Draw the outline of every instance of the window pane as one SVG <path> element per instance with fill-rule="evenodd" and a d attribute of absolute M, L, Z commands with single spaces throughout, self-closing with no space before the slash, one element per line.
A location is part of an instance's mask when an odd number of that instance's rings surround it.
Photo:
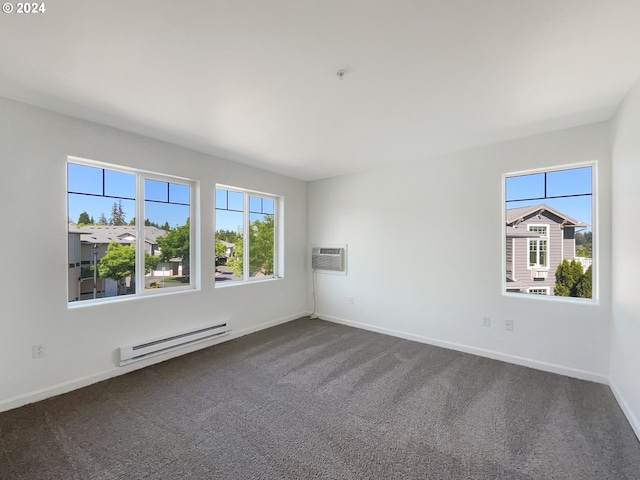
<path fill-rule="evenodd" d="M 218 188 L 215 190 L 216 196 L 215 205 L 216 209 L 228 209 L 227 197 L 228 191 L 229 190 L 219 189 Z"/>
<path fill-rule="evenodd" d="M 168 182 L 160 182 L 160 181 L 145 179 L 145 200 L 157 201 L 162 202 L 168 202 Z"/>
<path fill-rule="evenodd" d="M 68 191 L 71 192 L 84 193 L 98 195 L 103 195 L 102 182 L 103 169 L 70 163 L 68 163 Z"/>
<path fill-rule="evenodd" d="M 593 166 L 580 167 L 507 177 L 505 181 L 506 197 L 506 234 L 505 238 L 506 290 L 512 293 L 525 293 L 592 298 L 592 227 L 592 210 L 593 200 L 592 184 Z"/>
<path fill-rule="evenodd" d="M 250 261 L 249 268 L 251 277 L 259 277 L 270 276 L 274 274 L 274 219 L 273 215 L 264 215 L 252 214 L 249 233 L 249 251 Z"/>
<path fill-rule="evenodd" d="M 115 197 L 134 199 L 135 197 L 135 175 L 127 172 L 122 172 L 105 169 L 105 195 Z"/>
<path fill-rule="evenodd" d="M 585 167 L 583 168 L 547 172 L 547 196 L 573 195 L 578 194 L 592 194 L 592 167 Z"/>
<path fill-rule="evenodd" d="M 544 173 L 534 174 L 509 177 L 506 180 L 506 201 L 519 200 L 533 198 L 539 198 L 544 196 Z"/>
<path fill-rule="evenodd" d="M 145 247 L 145 289 L 168 288 L 183 286 L 191 284 L 190 273 L 190 206 L 186 205 L 153 201 L 145 201 Z M 152 188 L 151 197 L 160 198 L 161 184 L 164 188 L 164 197 L 168 200 L 171 183 L 146 180 L 145 185 L 145 197 L 149 197 L 146 190 L 147 185 Z M 187 189 L 186 198 L 189 199 L 190 186 L 180 186 Z"/>
<path fill-rule="evenodd" d="M 215 244 L 215 281 L 220 284 L 227 284 L 242 281 L 244 273 L 244 243 L 243 239 L 244 231 L 244 193 L 223 189 L 216 189 L 216 211 L 215 223 L 216 227 Z"/>
<path fill-rule="evenodd" d="M 169 183 L 169 201 L 172 203 L 179 203 L 187 205 L 191 204 L 190 203 L 190 187 L 187 185 L 177 184 L 173 183 Z"/>
<path fill-rule="evenodd" d="M 135 201 L 127 197 L 136 193 L 130 189 L 135 183 L 135 174 L 73 164 L 69 162 L 68 167 L 68 301 L 80 301 L 135 293 L 135 221 L 133 217 L 135 210 Z M 105 192 L 109 197 L 103 195 L 102 186 L 103 171 L 105 182 Z"/>
<path fill-rule="evenodd" d="M 268 214 L 274 214 L 274 201 L 270 199 L 263 199 L 263 213 Z"/>
<path fill-rule="evenodd" d="M 276 273 L 275 217 L 276 201 L 246 192 L 221 189 L 217 188 L 216 193 L 216 241 L 215 248 L 216 268 L 215 275 L 216 285 L 220 285 L 253 279 L 273 277 Z"/>
<path fill-rule="evenodd" d="M 241 192 L 228 191 L 228 210 L 234 210 L 242 212 L 244 209 L 244 196 Z"/>
<path fill-rule="evenodd" d="M 539 264 L 542 266 L 547 266 L 547 242 L 544 240 L 540 240 L 539 243 Z"/>
<path fill-rule="evenodd" d="M 255 213 L 263 213 L 262 208 L 262 199 L 258 197 L 256 197 L 250 196 L 249 202 L 250 208 L 250 212 Z"/>

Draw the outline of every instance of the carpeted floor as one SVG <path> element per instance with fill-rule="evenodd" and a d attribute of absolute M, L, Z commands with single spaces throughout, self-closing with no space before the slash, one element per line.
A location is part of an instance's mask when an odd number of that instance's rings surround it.
<path fill-rule="evenodd" d="M 318 320 L 301 319 L 57 397 L 0 414 L 0 479 L 308 479 L 640 479 L 640 445 L 608 387 Z"/>

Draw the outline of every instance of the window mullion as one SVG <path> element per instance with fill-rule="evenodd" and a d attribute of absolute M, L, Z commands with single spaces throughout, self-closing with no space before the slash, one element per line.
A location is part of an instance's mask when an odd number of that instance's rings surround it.
<path fill-rule="evenodd" d="M 244 238 L 243 245 L 243 281 L 247 281 L 250 277 L 249 266 L 250 244 L 249 246 L 250 216 L 249 194 L 245 192 L 243 194 L 243 208 L 244 212 L 243 231 Z"/>
<path fill-rule="evenodd" d="M 144 210 L 144 178 L 141 174 L 137 174 L 136 177 L 135 228 L 136 229 L 135 258 L 136 271 L 135 274 L 135 289 L 138 294 L 144 293 L 145 288 L 145 261 L 144 250 L 145 244 L 144 237 L 145 233 Z"/>

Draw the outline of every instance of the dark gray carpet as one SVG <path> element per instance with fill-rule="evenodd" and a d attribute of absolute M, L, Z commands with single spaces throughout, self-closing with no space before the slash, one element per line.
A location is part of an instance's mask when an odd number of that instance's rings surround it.
<path fill-rule="evenodd" d="M 383 479 L 640 479 L 640 446 L 608 387 L 317 320 L 300 319 L 54 398 L 0 414 L 0 478 L 5 479 Z"/>

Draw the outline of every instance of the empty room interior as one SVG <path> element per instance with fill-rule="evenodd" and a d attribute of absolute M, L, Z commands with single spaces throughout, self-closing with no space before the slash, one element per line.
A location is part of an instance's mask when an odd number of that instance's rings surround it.
<path fill-rule="evenodd" d="M 47 0 L 35 3 L 5 2 L 0 17 L 0 209 L 3 218 L 0 335 L 0 479 L 74 478 L 379 478 L 640 479 L 640 201 L 640 4 L 637 0 L 337 1 L 292 0 L 89 2 Z"/>

